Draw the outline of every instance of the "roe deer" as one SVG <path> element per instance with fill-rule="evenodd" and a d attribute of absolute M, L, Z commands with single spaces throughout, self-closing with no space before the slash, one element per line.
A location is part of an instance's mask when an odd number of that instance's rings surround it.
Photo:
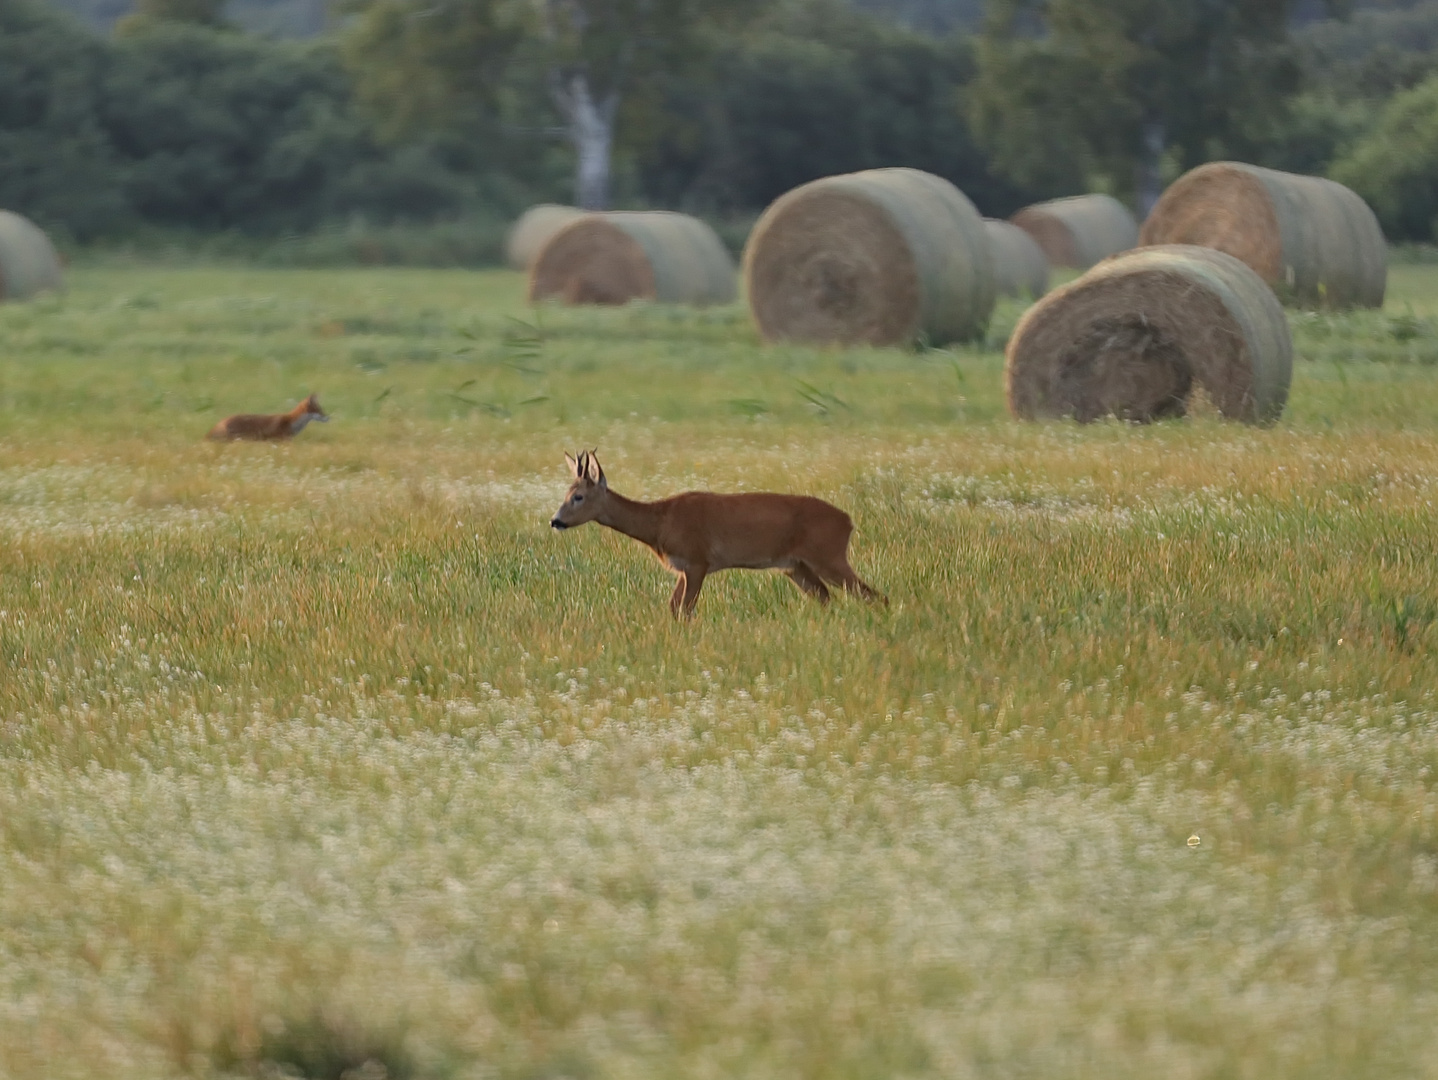
<path fill-rule="evenodd" d="M 211 440 L 262 440 L 285 439 L 292 437 L 300 431 L 311 421 L 327 422 L 330 418 L 320 407 L 316 395 L 312 393 L 293 409 L 286 413 L 262 415 L 258 414 L 240 414 L 231 416 L 217 423 L 206 436 Z"/>
<path fill-rule="evenodd" d="M 848 514 L 816 497 L 769 493 L 731 494 L 689 492 L 648 503 L 631 500 L 611 490 L 595 454 L 581 451 L 577 459 L 565 453 L 575 479 L 550 525 L 561 530 L 594 521 L 646 544 L 679 579 L 670 600 L 671 614 L 691 616 L 707 574 L 731 568 L 783 570 L 801 590 L 825 604 L 830 598 L 827 583 L 886 605 L 888 599 L 861 580 L 848 563 L 847 546 L 854 527 Z"/>

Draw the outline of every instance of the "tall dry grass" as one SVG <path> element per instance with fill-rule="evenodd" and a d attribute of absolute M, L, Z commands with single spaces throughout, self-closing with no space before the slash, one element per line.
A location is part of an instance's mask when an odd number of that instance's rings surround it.
<path fill-rule="evenodd" d="M 82 271 L 71 295 L 0 315 L 0 1076 L 151 1077 L 198 1075 L 589 1077 L 1351 1077 L 1438 1074 L 1431 972 L 1438 957 L 1438 707 L 1433 698 L 1438 609 L 1438 377 L 1424 360 L 1433 270 L 1402 268 L 1389 314 L 1299 324 L 1301 361 L 1288 418 L 1265 432 L 1200 419 L 1151 427 L 1020 426 L 1004 419 L 997 353 L 844 353 L 758 348 L 737 311 L 526 312 L 508 274 Z M 558 536 L 545 525 L 565 486 L 561 450 L 597 446 L 615 488 L 642 497 L 693 487 L 802 490 L 831 498 L 855 515 L 854 563 L 894 604 L 812 606 L 781 578 L 733 572 L 711 580 L 691 625 L 668 620 L 668 577 L 637 544 L 595 528 Z M 286 446 L 206 445 L 199 438 L 223 412 L 281 408 L 313 388 L 337 419 Z"/>

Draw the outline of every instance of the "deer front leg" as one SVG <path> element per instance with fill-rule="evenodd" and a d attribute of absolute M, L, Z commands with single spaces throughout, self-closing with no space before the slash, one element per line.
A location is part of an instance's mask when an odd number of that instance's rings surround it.
<path fill-rule="evenodd" d="M 677 619 L 680 614 L 680 606 L 684 598 L 686 578 L 683 573 L 678 573 L 675 587 L 671 595 L 669 603 L 672 616 Z"/>
<path fill-rule="evenodd" d="M 682 578 L 683 594 L 682 609 L 685 617 L 692 617 L 707 571 L 704 567 L 688 569 Z"/>

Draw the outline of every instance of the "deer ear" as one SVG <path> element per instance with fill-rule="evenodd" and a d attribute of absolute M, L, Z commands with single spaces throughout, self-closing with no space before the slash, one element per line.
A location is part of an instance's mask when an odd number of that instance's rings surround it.
<path fill-rule="evenodd" d="M 565 460 L 571 471 L 577 478 L 579 475 L 579 469 L 578 462 L 575 457 L 571 456 L 567 451 L 564 455 Z"/>
<path fill-rule="evenodd" d="M 602 484 L 604 479 L 602 469 L 596 457 L 593 453 L 587 453 L 584 455 L 585 459 L 586 478 L 591 482 L 595 484 Z"/>

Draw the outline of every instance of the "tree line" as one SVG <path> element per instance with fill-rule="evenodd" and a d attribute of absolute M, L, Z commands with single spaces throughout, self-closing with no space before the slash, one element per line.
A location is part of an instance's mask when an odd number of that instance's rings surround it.
<path fill-rule="evenodd" d="M 1087 190 L 1108 190 L 1143 210 L 1178 173 L 1207 159 L 1230 157 L 1343 179 L 1372 202 L 1392 239 L 1431 240 L 1438 211 L 1438 2 L 1353 13 L 1339 0 L 996 0 L 979 5 L 780 0 L 345 0 L 334 32 L 313 40 L 271 40 L 227 25 L 220 0 L 145 0 L 109 34 L 99 34 L 41 0 L 0 0 L 0 202 L 82 241 L 149 228 L 284 234 L 358 217 L 378 223 L 510 214 L 533 200 L 666 206 L 719 215 L 752 212 L 800 182 L 837 172 L 901 163 L 947 176 L 989 214 L 1005 215 L 1029 200 Z M 1314 7 L 1328 19 L 1295 31 L 1297 13 Z"/>

